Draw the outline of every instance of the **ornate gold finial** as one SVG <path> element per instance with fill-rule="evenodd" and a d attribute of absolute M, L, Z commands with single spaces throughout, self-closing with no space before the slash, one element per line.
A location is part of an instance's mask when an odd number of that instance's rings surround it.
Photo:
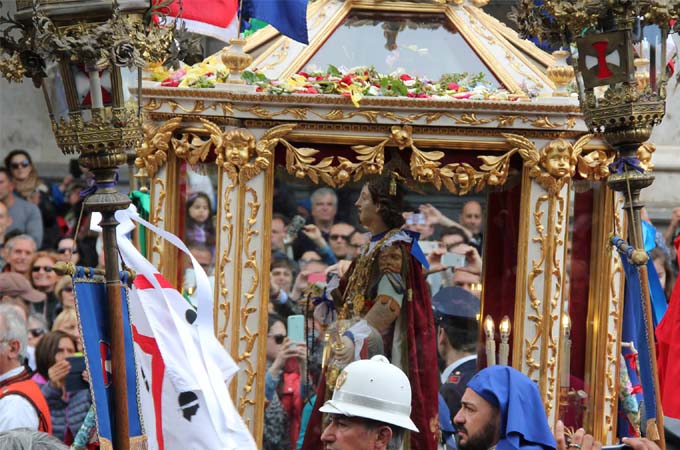
<path fill-rule="evenodd" d="M 551 66 L 547 69 L 547 75 L 551 81 L 555 84 L 556 88 L 552 95 L 556 97 L 564 97 L 569 96 L 569 92 L 567 91 L 567 87 L 571 81 L 575 78 L 573 67 L 567 63 L 567 59 L 570 55 L 570 52 L 565 50 L 558 50 L 551 53 L 555 59 L 555 65 Z"/>
<path fill-rule="evenodd" d="M 237 38 L 233 38 L 229 40 L 230 46 L 223 49 L 221 53 L 221 58 L 223 63 L 230 71 L 227 82 L 231 84 L 246 84 L 241 78 L 241 74 L 252 62 L 252 57 L 244 51 L 243 47 L 244 47 L 247 41 L 245 39 Z"/>

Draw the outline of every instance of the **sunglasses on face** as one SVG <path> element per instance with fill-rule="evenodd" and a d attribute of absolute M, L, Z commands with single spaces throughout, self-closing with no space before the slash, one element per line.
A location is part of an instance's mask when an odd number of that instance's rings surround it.
<path fill-rule="evenodd" d="M 331 234 L 329 236 L 330 240 L 337 240 L 341 239 L 347 242 L 349 242 L 351 237 L 351 235 Z"/>
<path fill-rule="evenodd" d="M 37 338 L 46 333 L 46 330 L 45 330 L 41 328 L 37 328 L 33 329 L 30 329 L 28 330 L 29 332 L 33 338 Z"/>
<path fill-rule="evenodd" d="M 61 292 L 67 292 L 72 293 L 74 289 L 72 288 L 74 287 L 68 286 L 66 287 L 64 287 Z"/>
<path fill-rule="evenodd" d="M 269 335 L 269 337 L 272 337 L 278 345 L 279 345 L 283 343 L 285 338 L 286 338 L 286 335 L 282 334 L 277 334 L 275 335 Z"/>
<path fill-rule="evenodd" d="M 78 252 L 78 250 L 77 249 L 65 248 L 58 248 L 57 251 L 59 254 L 63 254 L 68 253 L 77 254 Z"/>
<path fill-rule="evenodd" d="M 32 271 L 32 272 L 36 273 L 40 271 L 41 269 L 46 272 L 49 273 L 53 271 L 53 267 L 51 266 L 33 266 Z"/>
<path fill-rule="evenodd" d="M 15 170 L 21 168 L 25 168 L 29 167 L 31 163 L 27 160 L 22 161 L 17 163 L 10 163 L 10 165 L 11 169 Z"/>

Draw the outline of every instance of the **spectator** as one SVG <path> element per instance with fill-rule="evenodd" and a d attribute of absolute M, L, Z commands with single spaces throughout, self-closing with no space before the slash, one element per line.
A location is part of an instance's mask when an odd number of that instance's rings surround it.
<path fill-rule="evenodd" d="M 462 270 L 454 270 L 451 285 L 453 286 L 457 286 L 462 288 L 469 292 L 478 298 L 480 298 L 481 294 L 481 276 L 477 274 Z"/>
<path fill-rule="evenodd" d="M 78 264 L 79 260 L 79 252 L 76 243 L 72 237 L 62 237 L 58 242 L 56 248 L 57 252 L 59 256 L 59 260 L 65 262 L 70 262 L 74 264 Z"/>
<path fill-rule="evenodd" d="M 43 224 L 40 211 L 36 205 L 25 200 L 13 193 L 14 185 L 6 168 L 0 168 L 0 200 L 8 209 L 13 222 L 8 226 L 5 232 L 8 233 L 14 230 L 18 230 L 22 233 L 30 235 L 36 243 L 36 247 L 39 248 L 42 242 L 43 236 Z"/>
<path fill-rule="evenodd" d="M 419 206 L 419 211 L 425 215 L 426 222 L 434 225 L 438 225 L 445 228 L 456 228 L 462 230 L 466 236 L 467 240 L 472 239 L 472 233 L 460 224 L 445 216 L 444 214 L 431 204 L 424 204 Z"/>
<path fill-rule="evenodd" d="M 28 152 L 24 150 L 12 150 L 5 159 L 5 166 L 9 171 L 14 187 L 14 191 L 25 200 L 35 204 L 40 210 L 43 228 L 43 240 L 41 244 L 42 248 L 54 248 L 59 235 L 59 225 L 57 221 L 57 211 L 52 196 L 52 191 L 56 190 L 59 196 L 63 195 L 57 186 L 49 187 L 41 181 L 37 173 L 36 169 Z"/>
<path fill-rule="evenodd" d="M 352 257 L 349 259 L 354 259 L 359 253 L 361 249 L 364 245 L 367 245 L 370 239 L 370 234 L 365 232 L 356 231 L 350 238 L 350 243 L 352 251 Z"/>
<path fill-rule="evenodd" d="M 57 299 L 58 303 L 62 309 L 71 308 L 75 308 L 75 294 L 72 279 L 69 275 L 65 275 L 60 277 L 56 284 L 54 289 L 54 293 Z"/>
<path fill-rule="evenodd" d="M 312 193 L 311 198 L 311 218 L 307 224 L 316 226 L 316 230 L 306 227 L 299 233 L 296 240 L 293 245 L 294 258 L 299 259 L 304 252 L 310 250 L 320 251 L 327 241 L 331 226 L 333 225 L 337 211 L 337 197 L 334 190 L 328 188 L 319 188 Z M 327 260 L 327 264 L 334 264 L 338 261 L 333 262 Z"/>
<path fill-rule="evenodd" d="M 45 318 L 50 327 L 60 310 L 57 297 L 54 292 L 55 287 L 58 280 L 58 276 L 54 270 L 54 265 L 57 261 L 56 255 L 48 252 L 40 251 L 35 254 L 30 265 L 31 270 L 30 279 L 34 288 L 46 294 L 47 298 L 44 302 L 32 303 L 32 312 L 42 314 Z"/>
<path fill-rule="evenodd" d="M 460 402 L 468 382 L 477 371 L 478 318 L 480 307 L 480 300 L 459 287 L 447 287 L 439 291 L 433 298 L 433 303 L 437 337 L 437 347 L 439 355 L 444 361 L 445 367 L 440 376 L 441 380 L 440 392 L 449 409 L 451 420 L 460 407 Z"/>
<path fill-rule="evenodd" d="M 75 344 L 78 351 L 82 351 L 82 347 L 80 331 L 77 314 L 75 308 L 68 308 L 59 313 L 55 319 L 51 329 L 53 331 L 62 331 L 74 337 Z"/>
<path fill-rule="evenodd" d="M 669 224 L 665 231 L 664 236 L 666 243 L 672 247 L 673 242 L 677 234 L 677 230 L 680 223 L 680 206 L 673 209 Z"/>
<path fill-rule="evenodd" d="M 30 430 L 24 428 L 20 428 L 0 433 L 0 447 L 4 450 L 68 450 L 68 447 L 54 437 L 44 432 Z"/>
<path fill-rule="evenodd" d="M 0 433 L 17 428 L 25 428 L 52 433 L 52 424 L 49 409 L 45 398 L 37 385 L 30 378 L 30 373 L 23 365 L 26 356 L 27 340 L 27 334 L 26 323 L 10 305 L 0 305 Z"/>
<path fill-rule="evenodd" d="M 298 436 L 304 395 L 302 391 L 304 386 L 302 374 L 306 373 L 306 345 L 298 343 L 294 345 L 288 340 L 286 328 L 282 318 L 275 314 L 270 314 L 268 321 L 267 348 L 266 354 L 267 360 L 267 370 L 265 376 L 265 395 L 266 403 L 264 423 L 264 431 L 263 450 L 283 450 L 294 449 Z"/>
<path fill-rule="evenodd" d="M 212 250 L 214 249 L 216 236 L 214 221 L 214 215 L 208 195 L 202 192 L 198 192 L 193 194 L 187 199 L 185 221 L 185 237 L 188 244 L 203 244 Z"/>
<path fill-rule="evenodd" d="M 271 239 L 271 250 L 272 254 L 281 255 L 281 254 L 286 255 L 286 250 L 284 242 L 284 239 L 286 235 L 287 223 L 286 219 L 282 214 L 274 213 L 272 218 Z"/>
<path fill-rule="evenodd" d="M 10 239 L 6 244 L 5 254 L 7 262 L 4 272 L 13 272 L 18 273 L 29 279 L 30 277 L 30 264 L 37 250 L 36 242 L 31 236 L 24 234 L 20 234 Z"/>
<path fill-rule="evenodd" d="M 651 257 L 662 288 L 664 292 L 667 302 L 669 302 L 675 283 L 675 278 L 673 270 L 669 260 L 666 255 L 661 249 L 657 247 L 650 252 Z"/>
<path fill-rule="evenodd" d="M 3 270 L 6 263 L 4 255 L 4 246 L 6 231 L 11 224 L 12 220 L 7 207 L 4 203 L 0 202 L 0 271 Z"/>
<path fill-rule="evenodd" d="M 4 301 L 10 299 L 16 299 L 25 306 L 28 303 L 43 302 L 46 298 L 47 295 L 33 288 L 28 280 L 20 274 L 11 272 L 10 272 L 0 274 L 0 298 Z"/>
<path fill-rule="evenodd" d="M 67 358 L 75 354 L 77 347 L 77 340 L 67 333 L 60 331 L 52 331 L 44 336 L 36 348 L 36 361 L 37 369 L 34 379 L 38 385 L 42 383 L 41 390 L 47 400 L 52 418 L 53 428 L 53 435 L 67 444 L 71 444 L 82 424 L 91 404 L 89 389 L 82 389 L 71 391 L 66 391 L 66 375 L 70 373 L 71 366 Z M 88 381 L 87 370 L 82 373 L 83 380 Z"/>
<path fill-rule="evenodd" d="M 471 242 L 481 253 L 483 239 L 482 230 L 483 223 L 482 208 L 479 202 L 473 200 L 465 203 L 460 215 L 460 224 L 468 230 L 472 235 Z"/>
<path fill-rule="evenodd" d="M 338 222 L 331 227 L 329 235 L 329 245 L 337 260 L 348 259 L 352 259 L 353 255 L 350 240 L 356 229 L 350 224 L 342 222 Z"/>
<path fill-rule="evenodd" d="M 296 306 L 294 301 L 291 297 L 291 293 L 293 288 L 294 264 L 291 260 L 286 257 L 280 257 L 273 260 L 270 267 L 270 310 L 275 312 L 284 318 L 296 312 Z"/>
<path fill-rule="evenodd" d="M 79 264 L 86 267 L 96 267 L 100 264 L 96 245 L 99 233 L 90 230 L 90 222 L 91 214 L 83 209 L 84 198 L 81 198 L 81 192 L 85 189 L 86 185 L 84 181 L 80 180 L 76 180 L 71 183 L 67 189 L 67 196 L 68 210 L 64 216 L 64 227 L 62 235 L 74 237 L 76 241 L 79 257 Z"/>
<path fill-rule="evenodd" d="M 448 227 L 443 230 L 440 236 L 440 242 L 442 247 L 446 249 L 446 251 L 451 252 L 457 245 L 462 244 L 469 244 L 468 236 L 464 230 L 460 228 L 456 227 Z"/>
<path fill-rule="evenodd" d="M 404 213 L 405 225 L 405 229 L 419 233 L 419 241 L 426 241 L 431 239 L 434 233 L 434 226 L 435 224 L 427 220 L 426 216 L 422 213 L 406 212 L 408 213 Z"/>
<path fill-rule="evenodd" d="M 36 369 L 35 350 L 38 344 L 44 335 L 49 329 L 45 320 L 41 315 L 33 313 L 29 316 L 27 321 L 28 327 L 28 344 L 27 353 L 28 365 L 34 372 Z"/>

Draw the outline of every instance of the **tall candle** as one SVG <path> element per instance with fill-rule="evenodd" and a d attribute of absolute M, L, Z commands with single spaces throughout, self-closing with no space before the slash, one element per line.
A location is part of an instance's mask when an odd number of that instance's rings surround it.
<path fill-rule="evenodd" d="M 91 105 L 93 109 L 96 108 L 103 108 L 103 100 L 102 96 L 101 83 L 98 70 L 94 67 L 93 70 L 88 73 L 89 77 L 90 85 Z"/>
<path fill-rule="evenodd" d="M 494 324 L 493 320 L 490 315 L 487 315 L 484 322 L 484 326 L 486 337 L 486 348 L 487 366 L 491 366 L 496 364 L 496 348 L 494 336 L 495 331 L 494 328 Z"/>
<path fill-rule="evenodd" d="M 499 347 L 499 365 L 508 365 L 509 351 L 509 343 L 508 343 L 511 330 L 511 324 L 510 320 L 508 316 L 504 316 L 499 326 L 499 329 L 501 341 Z"/>
<path fill-rule="evenodd" d="M 571 322 L 568 314 L 564 313 L 562 316 L 562 348 L 561 357 L 560 380 L 560 386 L 566 388 L 570 388 L 570 361 L 571 345 L 570 332 Z"/>

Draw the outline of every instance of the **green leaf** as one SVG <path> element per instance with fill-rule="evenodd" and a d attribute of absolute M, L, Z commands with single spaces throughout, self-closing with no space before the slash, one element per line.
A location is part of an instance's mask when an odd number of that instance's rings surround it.
<path fill-rule="evenodd" d="M 338 68 L 332 64 L 328 66 L 327 73 L 329 76 L 342 77 L 342 75 Z"/>
<path fill-rule="evenodd" d="M 253 84 L 258 80 L 257 75 L 255 72 L 246 70 L 241 74 L 241 78 L 245 81 L 250 84 Z"/>

